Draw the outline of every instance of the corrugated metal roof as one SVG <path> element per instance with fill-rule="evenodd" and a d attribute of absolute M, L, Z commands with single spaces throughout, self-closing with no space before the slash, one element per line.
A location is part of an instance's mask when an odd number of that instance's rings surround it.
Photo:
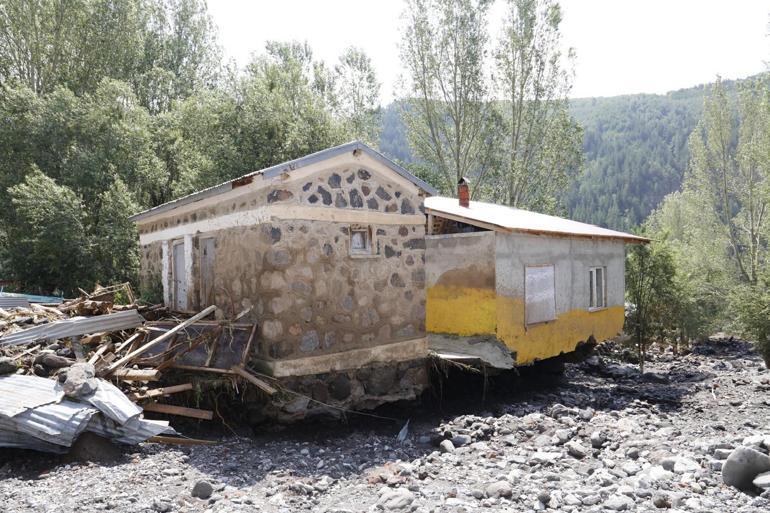
<path fill-rule="evenodd" d="M 426 182 L 415 176 L 405 169 L 369 146 L 359 141 L 353 141 L 348 143 L 316 152 L 303 157 L 272 166 L 268 168 L 250 173 L 223 183 L 194 193 L 138 213 L 128 218 L 135 222 L 158 214 L 170 211 L 180 206 L 208 198 L 229 191 L 233 189 L 233 183 L 247 178 L 259 175 L 269 178 L 287 172 L 349 152 L 359 150 L 381 163 L 385 165 L 429 194 L 437 194 L 437 190 Z"/>
<path fill-rule="evenodd" d="M 0 308 L 4 309 L 20 307 L 25 308 L 30 308 L 30 302 L 26 298 L 0 295 Z"/>
<path fill-rule="evenodd" d="M 63 302 L 63 299 L 61 297 L 51 296 L 42 296 L 38 295 L 24 294 L 4 292 L 0 291 L 0 298 L 18 298 L 25 299 L 31 303 L 37 303 L 58 304 Z"/>
<path fill-rule="evenodd" d="M 47 404 L 60 402 L 64 396 L 63 391 L 58 387 L 56 381 L 35 376 L 9 375 L 0 377 L 0 416 L 12 417 L 27 410 Z"/>
<path fill-rule="evenodd" d="M 593 225 L 562 218 L 495 204 L 474 201 L 470 201 L 469 207 L 462 207 L 456 198 L 433 196 L 425 199 L 425 208 L 427 213 L 493 229 L 503 231 L 527 233 L 542 235 L 622 240 L 626 242 L 639 243 L 647 243 L 649 239 L 623 232 L 603 228 Z"/>
<path fill-rule="evenodd" d="M 138 327 L 144 322 L 144 318 L 135 310 L 128 310 L 111 314 L 88 317 L 74 317 L 36 326 L 17 332 L 0 337 L 0 346 L 7 345 L 18 345 L 32 342 L 43 339 L 57 339 L 101 332 L 111 332 Z"/>
<path fill-rule="evenodd" d="M 155 421 L 141 418 L 141 409 L 127 398 L 117 387 L 103 380 L 98 380 L 97 392 L 81 401 L 65 399 L 57 381 L 35 376 L 9 375 L 0 378 L 0 447 L 26 448 L 50 452 L 65 452 L 75 441 L 82 432 L 87 430 L 120 443 L 135 444 L 162 433 L 176 434 L 165 421 Z"/>

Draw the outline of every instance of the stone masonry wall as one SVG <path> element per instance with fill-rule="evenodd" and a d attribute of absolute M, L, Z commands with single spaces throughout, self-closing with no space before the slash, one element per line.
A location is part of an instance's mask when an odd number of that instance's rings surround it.
<path fill-rule="evenodd" d="M 350 223 L 314 220 L 273 219 L 262 224 L 229 228 L 199 235 L 215 238 L 214 293 L 216 303 L 229 318 L 248 307 L 252 307 L 251 318 L 260 324 L 257 352 L 261 358 L 278 359 L 320 355 L 425 336 L 425 224 L 363 224 L 371 228 L 372 255 L 350 255 Z M 418 214 L 422 212 L 422 197 L 402 188 L 383 173 L 359 165 L 342 167 L 313 175 L 309 179 L 282 183 L 246 195 L 233 202 L 226 202 L 140 226 L 140 232 L 145 233 L 221 215 L 268 205 L 300 205 L 308 207 L 401 214 Z M 142 247 L 142 276 L 160 276 L 160 241 Z M 200 239 L 195 237 L 194 295 L 198 299 L 199 271 L 197 253 Z"/>

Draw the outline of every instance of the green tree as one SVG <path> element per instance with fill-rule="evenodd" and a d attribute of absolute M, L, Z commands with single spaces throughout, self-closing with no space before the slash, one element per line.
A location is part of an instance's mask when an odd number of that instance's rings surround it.
<path fill-rule="evenodd" d="M 644 372 L 648 345 L 655 339 L 662 340 L 666 330 L 671 328 L 674 320 L 672 310 L 669 306 L 677 297 L 674 262 L 671 253 L 664 244 L 655 242 L 648 244 L 638 244 L 631 247 L 626 260 L 626 293 L 631 306 L 626 318 L 625 331 L 631 334 L 638 351 L 641 372 Z"/>
<path fill-rule="evenodd" d="M 60 292 L 69 295 L 77 292 L 77 288 L 86 284 L 87 270 L 90 264 L 90 246 L 83 221 L 86 216 L 85 209 L 76 194 L 70 189 L 57 183 L 37 169 L 33 169 L 26 177 L 24 181 L 10 189 L 10 210 L 11 222 L 6 225 L 8 240 L 6 250 L 12 276 L 21 282 L 25 289 L 47 293 Z"/>
<path fill-rule="evenodd" d="M 488 0 L 408 0 L 405 14 L 406 24 L 401 51 L 401 58 L 406 75 L 402 115 L 408 128 L 409 141 L 416 157 L 433 168 L 441 180 L 437 185 L 445 192 L 454 193 L 457 181 L 464 176 L 477 178 L 475 188 L 483 186 L 484 171 L 496 155 L 490 140 L 497 132 L 490 127 L 491 106 L 488 101 L 488 88 L 484 66 L 485 55 L 488 38 L 487 27 Z"/>
<path fill-rule="evenodd" d="M 704 116 L 690 139 L 690 165 L 684 186 L 693 192 L 700 201 L 703 208 L 703 216 L 711 216 L 719 229 L 716 236 L 727 243 L 729 259 L 737 269 L 740 280 L 755 285 L 767 254 L 767 216 L 770 203 L 770 183 L 767 178 L 770 167 L 770 94 L 766 77 L 748 83 L 740 88 L 737 110 L 731 105 L 725 89 L 718 80 L 705 104 Z"/>
<path fill-rule="evenodd" d="M 343 52 L 334 68 L 335 79 L 335 109 L 347 127 L 347 131 L 356 139 L 362 140 L 368 144 L 376 144 L 379 139 L 382 124 L 379 97 L 380 86 L 375 70 L 370 58 L 360 48 L 350 47 Z"/>
<path fill-rule="evenodd" d="M 139 272 L 139 248 L 137 243 L 138 235 L 134 224 L 128 217 L 137 212 L 139 208 L 127 187 L 120 179 L 116 178 L 112 185 L 100 196 L 100 209 L 98 215 L 92 220 L 93 226 L 91 230 L 93 243 L 92 260 L 94 268 L 91 272 L 102 283 L 130 282 L 137 283 Z"/>
<path fill-rule="evenodd" d="M 495 57 L 495 83 L 501 101 L 497 104 L 502 114 L 505 139 L 503 152 L 503 165 L 497 171 L 492 167 L 485 168 L 480 177 L 482 183 L 489 172 L 494 183 L 492 194 L 495 200 L 516 207 L 532 208 L 541 211 L 554 211 L 561 190 L 565 188 L 580 170 L 582 159 L 582 131 L 569 114 L 568 96 L 572 85 L 571 65 L 574 55 L 573 50 L 569 49 L 566 56 L 562 54 L 560 27 L 562 17 L 559 5 L 555 0 L 506 0 L 507 15 Z"/>

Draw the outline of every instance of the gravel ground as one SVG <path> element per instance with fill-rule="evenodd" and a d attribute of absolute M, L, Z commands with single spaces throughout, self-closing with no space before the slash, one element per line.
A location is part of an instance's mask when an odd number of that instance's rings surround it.
<path fill-rule="evenodd" d="M 129 449 L 110 464 L 78 463 L 36 453 L 6 451 L 0 458 L 0 512 L 204 512 L 347 512 L 370 511 L 462 512 L 467 511 L 560 511 L 571 512 L 638 511 L 739 512 L 770 511 L 770 491 L 743 492 L 723 484 L 721 467 L 733 448 L 748 444 L 766 453 L 770 445 L 770 373 L 745 343 L 718 339 L 695 347 L 688 355 L 657 354 L 642 376 L 636 366 L 612 361 L 617 354 L 608 350 L 580 365 L 568 365 L 564 377 L 556 383 L 488 397 L 486 402 L 479 401 L 479 389 L 469 386 L 473 399 L 441 404 L 431 400 L 396 411 L 402 417 L 413 415 L 405 442 L 395 439 L 402 425 L 382 420 L 352 420 L 348 425 L 293 425 L 280 432 L 247 437 L 228 435 L 217 445 L 178 449 L 149 444 Z"/>

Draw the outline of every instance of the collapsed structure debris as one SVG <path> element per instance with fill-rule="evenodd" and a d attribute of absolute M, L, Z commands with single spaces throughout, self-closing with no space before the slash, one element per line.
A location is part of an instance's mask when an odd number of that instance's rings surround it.
<path fill-rule="evenodd" d="M 165 443 L 196 443 L 188 438 L 178 438 L 167 421 L 143 419 L 143 412 L 210 420 L 215 416 L 213 411 L 161 402 L 170 395 L 194 391 L 202 379 L 192 379 L 188 374 L 225 376 L 250 383 L 269 395 L 277 390 L 245 367 L 257 326 L 226 321 L 202 321 L 217 309 L 213 305 L 185 320 L 176 319 L 163 307 L 138 305 L 128 284 L 107 288 L 99 287 L 92 293 L 56 305 L 30 304 L 0 309 L 0 447 L 24 448 L 57 453 L 66 452 L 82 433 L 90 432 L 119 443 L 134 444 L 147 440 Z M 174 384 L 171 374 L 185 374 L 185 382 Z M 117 297 L 126 300 L 126 304 L 115 303 Z"/>

